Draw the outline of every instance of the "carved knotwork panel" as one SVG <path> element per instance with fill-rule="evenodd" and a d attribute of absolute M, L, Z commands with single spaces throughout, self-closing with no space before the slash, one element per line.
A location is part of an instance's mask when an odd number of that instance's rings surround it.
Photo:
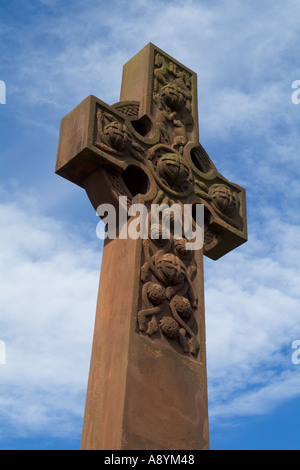
<path fill-rule="evenodd" d="M 141 269 L 141 279 L 142 283 L 141 296 L 141 307 L 137 314 L 138 331 L 154 339 L 162 340 L 163 344 L 168 344 L 182 353 L 190 354 L 197 358 L 199 350 L 198 328 L 197 319 L 199 321 L 198 300 L 195 294 L 192 282 L 196 272 L 194 254 L 186 258 L 185 239 L 176 239 L 162 243 L 149 239 L 143 241 L 143 251 L 144 263 Z"/>
<path fill-rule="evenodd" d="M 95 131 L 94 145 L 105 153 L 121 159 L 132 158 L 144 162 L 143 155 L 144 149 L 137 141 L 128 125 L 128 123 L 118 115 L 108 111 L 100 106 L 98 106 L 96 110 Z"/>
<path fill-rule="evenodd" d="M 193 97 L 192 88 L 192 76 L 186 69 L 177 65 L 174 61 L 170 60 L 164 55 L 159 52 L 155 52 L 154 57 L 154 75 L 152 97 L 152 114 L 158 127 L 160 134 L 160 142 L 170 146 L 176 151 L 182 154 L 183 148 L 189 140 L 194 128 L 194 119 L 192 113 L 192 101 Z"/>

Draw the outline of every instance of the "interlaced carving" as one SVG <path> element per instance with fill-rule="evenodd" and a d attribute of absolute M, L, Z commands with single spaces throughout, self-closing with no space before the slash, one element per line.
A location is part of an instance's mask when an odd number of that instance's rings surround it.
<path fill-rule="evenodd" d="M 193 285 L 197 271 L 195 252 L 186 249 L 187 239 L 175 237 L 174 228 L 177 215 L 168 211 L 165 206 L 190 204 L 194 207 L 198 202 L 205 205 L 204 254 L 218 253 L 218 247 L 227 238 L 223 235 L 229 226 L 233 230 L 242 230 L 244 221 L 241 212 L 241 196 L 238 189 L 219 174 L 205 150 L 195 138 L 198 134 L 195 128 L 197 124 L 196 83 L 191 72 L 161 52 L 154 50 L 152 69 L 153 76 L 146 94 L 150 100 L 145 113 L 145 102 L 122 101 L 110 107 L 99 101 L 95 105 L 95 115 L 93 137 L 93 145 L 100 154 L 107 186 L 116 200 L 121 196 L 127 196 L 127 205 L 129 209 L 142 186 L 148 210 L 151 204 L 160 204 L 162 220 L 151 226 L 151 235 L 143 243 L 140 292 L 137 315 L 137 331 L 149 338 L 174 347 L 179 352 L 197 357 L 199 349 L 199 319 L 201 315 Z M 165 217 L 170 218 L 171 228 L 166 241 L 162 224 Z M 141 177 L 145 178 L 145 184 L 138 184 Z M 130 165 L 130 171 L 123 175 Z M 139 171 L 131 170 L 138 167 Z"/>
<path fill-rule="evenodd" d="M 177 65 L 171 61 L 167 62 L 166 58 L 159 53 L 155 55 L 153 98 L 154 107 L 153 111 L 160 133 L 160 137 L 161 143 L 169 145 L 182 155 L 184 145 L 188 142 L 188 133 L 192 130 L 194 123 L 191 111 L 191 102 L 192 98 L 191 87 L 191 77 L 189 73 L 183 69 L 179 70 Z"/>
<path fill-rule="evenodd" d="M 129 103 L 127 104 L 121 105 L 123 104 L 117 105 L 115 105 L 116 109 L 122 113 L 123 114 L 131 118 L 134 117 L 138 117 L 139 111 L 139 104 L 135 104 Z"/>
<path fill-rule="evenodd" d="M 95 146 L 105 153 L 123 162 L 134 160 L 144 169 L 146 174 L 151 173 L 157 186 L 154 199 L 150 202 L 159 204 L 190 203 L 201 203 L 205 205 L 207 213 L 219 217 L 237 229 L 241 221 L 239 214 L 240 202 L 238 193 L 227 183 L 216 180 L 217 171 L 209 157 L 200 144 L 192 141 L 195 123 L 192 110 L 194 97 L 192 76 L 189 72 L 159 52 L 154 54 L 151 112 L 151 120 L 147 123 L 156 126 L 151 135 L 156 135 L 158 139 L 151 144 L 147 144 L 140 126 L 134 124 L 139 122 L 140 106 L 138 102 L 121 102 L 114 105 L 110 111 L 99 104 L 96 110 Z M 151 228 L 153 237 L 143 241 L 144 264 L 141 269 L 141 287 L 140 308 L 137 314 L 138 332 L 157 340 L 163 337 L 171 344 L 177 343 L 183 353 L 197 356 L 199 348 L 197 319 L 199 315 L 197 300 L 193 287 L 193 280 L 197 270 L 194 251 L 186 250 L 186 239 L 174 237 L 171 228 L 170 240 L 166 240 L 162 237 L 163 227 L 159 223 Z M 132 197 L 121 175 L 121 171 L 115 171 L 112 164 L 105 169 L 114 196 L 127 195 L 129 208 L 132 203 Z M 216 247 L 222 240 L 222 234 L 210 225 L 210 218 L 206 217 L 204 240 L 204 254 Z M 169 216 L 164 208 L 162 217 Z M 144 134 L 149 134 L 148 128 Z"/>
<path fill-rule="evenodd" d="M 190 353 L 196 357 L 199 349 L 199 344 L 196 336 L 197 327 L 194 332 L 195 321 L 194 312 L 198 306 L 198 300 L 193 289 L 192 280 L 195 273 L 195 265 L 194 254 L 185 250 L 186 239 L 173 239 L 165 243 L 165 247 L 156 251 L 154 240 L 147 240 L 143 242 L 145 262 L 141 269 L 141 279 L 144 284 L 142 290 L 142 299 L 143 307 L 137 315 L 139 330 L 150 336 L 162 334 L 169 340 L 177 340 L 184 353 Z"/>

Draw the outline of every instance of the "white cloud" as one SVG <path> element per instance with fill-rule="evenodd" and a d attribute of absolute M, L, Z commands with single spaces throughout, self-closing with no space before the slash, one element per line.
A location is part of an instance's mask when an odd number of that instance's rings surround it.
<path fill-rule="evenodd" d="M 0 203 L 0 217 L 1 223 L 0 238 L 2 248 L 0 258 L 0 339 L 6 343 L 6 365 L 0 366 L 0 412 L 2 419 L 15 436 L 33 431 L 41 431 L 46 425 L 56 433 L 61 428 L 70 430 L 75 418 L 81 418 L 83 412 L 91 348 L 101 255 L 100 246 L 98 254 L 93 251 L 94 245 L 79 235 L 74 235 L 74 229 L 40 213 L 34 200 L 12 199 L 11 203 Z"/>
<path fill-rule="evenodd" d="M 216 419 L 225 416 L 246 415 L 267 412 L 288 398 L 299 396 L 300 369 L 292 364 L 292 341 L 300 338 L 299 312 L 300 308 L 300 295 L 299 254 L 298 245 L 300 226 L 285 223 L 284 218 L 273 218 L 271 213 L 265 220 L 265 225 L 261 225 L 261 230 L 249 238 L 248 244 L 216 262 L 206 261 L 206 291 L 205 289 L 207 336 L 208 370 L 210 389 L 210 414 Z"/>
<path fill-rule="evenodd" d="M 239 416 L 263 415 L 272 412 L 275 406 L 282 404 L 285 401 L 299 396 L 300 376 L 300 371 L 296 369 L 292 371 L 285 371 L 275 376 L 265 373 L 266 379 L 264 384 L 260 383 L 261 386 L 252 391 L 247 390 L 244 394 L 241 394 L 227 401 L 220 400 L 212 409 L 210 414 L 213 419 L 222 419 L 225 425 L 227 420 Z"/>

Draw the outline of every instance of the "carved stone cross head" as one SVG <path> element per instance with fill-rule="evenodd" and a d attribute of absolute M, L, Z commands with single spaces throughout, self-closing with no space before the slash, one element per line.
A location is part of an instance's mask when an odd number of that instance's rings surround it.
<path fill-rule="evenodd" d="M 245 190 L 236 184 L 230 182 L 221 175 L 200 143 L 198 135 L 197 80 L 196 74 L 150 43 L 124 66 L 120 102 L 110 106 L 93 96 L 87 98 L 62 120 L 56 168 L 56 173 L 87 189 L 88 194 L 95 207 L 104 202 L 111 202 L 117 207 L 118 196 L 127 195 L 129 204 L 137 200 L 149 203 L 167 198 L 171 201 L 194 204 L 200 203 L 205 205 L 205 229 L 204 254 L 213 259 L 217 259 L 247 240 Z M 89 193 L 87 179 L 96 169 L 100 169 L 98 193 L 94 190 Z"/>

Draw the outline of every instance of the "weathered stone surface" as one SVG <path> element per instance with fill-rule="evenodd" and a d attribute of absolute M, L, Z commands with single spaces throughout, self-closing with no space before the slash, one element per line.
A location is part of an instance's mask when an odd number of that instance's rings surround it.
<path fill-rule="evenodd" d="M 106 239 L 104 247 L 90 371 L 82 438 L 82 449 L 177 449 L 184 450 L 209 449 L 203 273 L 203 254 L 215 260 L 247 240 L 245 193 L 243 188 L 226 180 L 218 171 L 198 140 L 197 85 L 196 74 L 150 43 L 124 66 L 120 103 L 110 106 L 93 96 L 89 97 L 62 120 L 56 167 L 57 173 L 84 188 L 95 209 L 102 203 L 111 203 L 118 209 L 118 197 L 127 196 L 128 205 L 138 202 L 150 209 L 150 204 L 157 204 L 162 208 L 176 203 L 180 206 L 201 204 L 205 205 L 205 234 L 203 250 L 186 250 L 186 238 L 175 239 L 172 229 L 169 239 L 163 239 L 160 221 L 146 239 Z M 173 212 L 170 219 L 174 225 L 178 214 Z M 161 217 L 170 216 L 164 208 Z"/>

